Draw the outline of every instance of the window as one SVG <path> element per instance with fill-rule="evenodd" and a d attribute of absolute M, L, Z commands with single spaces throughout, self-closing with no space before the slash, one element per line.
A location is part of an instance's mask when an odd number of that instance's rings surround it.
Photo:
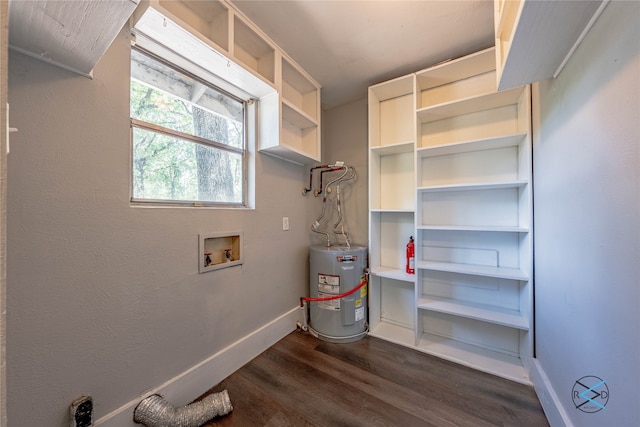
<path fill-rule="evenodd" d="M 132 143 L 132 202 L 193 205 L 247 206 L 246 174 L 247 166 L 245 102 L 143 51 L 133 48 L 131 54 L 130 110 Z"/>

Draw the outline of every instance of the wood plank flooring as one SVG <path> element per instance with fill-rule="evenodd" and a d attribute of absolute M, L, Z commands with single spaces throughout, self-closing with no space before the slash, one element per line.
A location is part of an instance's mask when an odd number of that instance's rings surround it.
<path fill-rule="evenodd" d="M 372 337 L 367 337 L 355 343 L 328 343 L 300 331 L 294 331 L 212 389 L 206 394 L 227 389 L 234 409 L 229 415 L 212 420 L 205 426 L 263 426 L 267 427 L 302 426 L 367 426 L 415 426 L 474 427 L 493 426 L 542 427 L 548 424 L 533 388 L 481 372 Z"/>

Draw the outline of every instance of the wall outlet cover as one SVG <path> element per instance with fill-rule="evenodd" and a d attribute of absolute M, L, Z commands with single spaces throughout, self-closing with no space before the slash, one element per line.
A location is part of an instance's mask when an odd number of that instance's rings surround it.
<path fill-rule="evenodd" d="M 92 416 L 93 404 L 91 396 L 80 396 L 71 403 L 70 408 L 70 427 L 89 427 L 93 426 Z"/>

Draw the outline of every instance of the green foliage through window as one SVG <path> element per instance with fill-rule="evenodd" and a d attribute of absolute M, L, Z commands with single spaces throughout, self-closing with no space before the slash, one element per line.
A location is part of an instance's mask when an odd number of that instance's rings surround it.
<path fill-rule="evenodd" d="M 130 107 L 132 134 L 132 201 L 219 204 L 243 206 L 245 202 L 245 103 L 168 65 L 136 49 L 132 49 L 131 70 Z"/>

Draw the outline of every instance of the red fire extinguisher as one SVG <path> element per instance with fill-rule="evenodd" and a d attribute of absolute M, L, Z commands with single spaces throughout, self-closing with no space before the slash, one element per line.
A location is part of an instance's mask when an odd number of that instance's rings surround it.
<path fill-rule="evenodd" d="M 411 274 L 415 274 L 415 248 L 413 236 L 411 236 L 409 242 L 406 247 L 406 273 Z"/>

